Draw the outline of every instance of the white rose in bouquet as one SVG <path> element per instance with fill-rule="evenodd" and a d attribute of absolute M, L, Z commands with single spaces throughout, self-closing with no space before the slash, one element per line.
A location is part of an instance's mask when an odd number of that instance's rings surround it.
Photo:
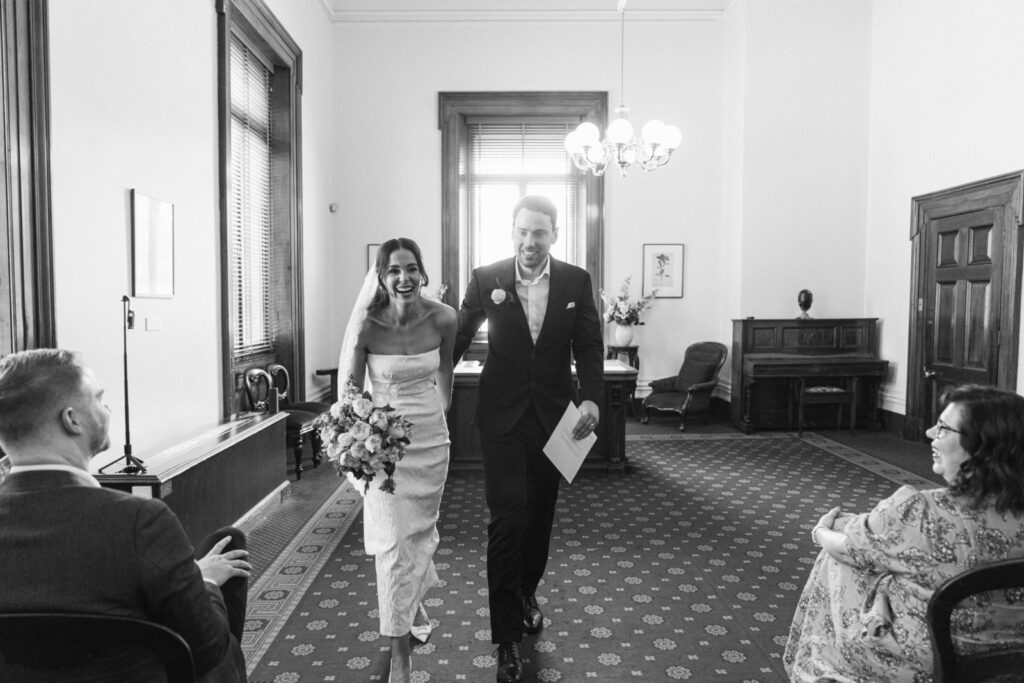
<path fill-rule="evenodd" d="M 352 406 L 356 415 L 364 419 L 369 416 L 373 408 L 373 402 L 369 399 L 360 397 L 354 400 Z"/>
<path fill-rule="evenodd" d="M 357 442 L 363 442 L 372 432 L 372 428 L 368 423 L 361 421 L 357 421 L 351 427 L 350 432 Z"/>

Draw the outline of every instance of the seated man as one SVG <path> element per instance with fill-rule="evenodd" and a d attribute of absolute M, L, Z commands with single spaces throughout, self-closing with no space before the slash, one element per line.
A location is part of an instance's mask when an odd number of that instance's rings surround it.
<path fill-rule="evenodd" d="M 177 516 L 162 502 L 102 488 L 88 470 L 91 458 L 108 447 L 109 411 L 93 373 L 79 363 L 73 352 L 44 349 L 13 353 L 0 361 L 0 446 L 14 466 L 0 485 L 0 612 L 88 612 L 133 617 L 160 623 L 181 635 L 190 646 L 199 681 L 245 681 L 245 666 L 239 643 L 244 622 L 247 582 L 250 571 L 243 533 L 233 528 L 222 529 L 201 546 L 202 557 L 198 561 Z M 117 680 L 146 681 L 163 679 L 156 659 L 143 651 L 133 651 L 115 642 L 83 671 L 76 671 L 77 680 L 92 680 L 111 670 L 124 671 Z"/>

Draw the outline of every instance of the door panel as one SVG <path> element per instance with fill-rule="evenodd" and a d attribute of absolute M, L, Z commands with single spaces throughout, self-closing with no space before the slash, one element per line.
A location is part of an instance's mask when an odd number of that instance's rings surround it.
<path fill-rule="evenodd" d="M 998 264 L 992 260 L 992 246 L 1000 237 L 993 210 L 983 210 L 932 220 L 928 228 L 934 256 L 926 274 L 933 282 L 932 297 L 926 304 L 926 324 L 930 332 L 930 351 L 925 366 L 931 380 L 927 404 L 931 413 L 926 416 L 927 424 L 934 424 L 939 412 L 939 400 L 947 388 L 966 383 L 994 384 L 996 375 L 993 359 L 997 358 L 998 322 L 991 302 L 997 297 L 1000 279 Z"/>
<path fill-rule="evenodd" d="M 1017 388 L 1022 268 L 1022 217 L 1024 213 L 1024 171 L 1019 170 L 913 197 L 909 236 L 912 242 L 910 315 L 905 418 L 903 422 L 903 437 L 913 440 L 925 439 L 925 431 L 935 423 L 938 398 L 947 387 L 965 382 L 983 382 L 1010 390 Z"/>

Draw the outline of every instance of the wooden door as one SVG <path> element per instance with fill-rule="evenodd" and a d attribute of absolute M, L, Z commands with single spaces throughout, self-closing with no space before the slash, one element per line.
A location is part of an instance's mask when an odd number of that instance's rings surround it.
<path fill-rule="evenodd" d="M 933 425 L 942 409 L 938 400 L 947 389 L 966 383 L 997 384 L 999 311 L 992 303 L 999 300 L 1002 281 L 999 272 L 1001 236 L 1001 225 L 995 221 L 995 211 L 987 209 L 933 220 L 927 228 L 926 251 L 930 256 L 925 277 L 933 285 L 927 288 L 925 323 L 929 340 L 921 368 L 927 380 L 924 421 Z"/>
<path fill-rule="evenodd" d="M 1017 172 L 914 198 L 911 236 L 913 247 L 910 337 L 907 376 L 907 408 L 903 437 L 919 441 L 938 418 L 940 396 L 948 388 L 969 382 L 1016 389 L 1021 274 L 1020 233 L 1024 172 Z"/>

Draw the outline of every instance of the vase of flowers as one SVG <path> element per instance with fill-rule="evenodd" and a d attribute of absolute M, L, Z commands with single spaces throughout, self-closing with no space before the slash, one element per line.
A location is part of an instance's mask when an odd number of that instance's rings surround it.
<path fill-rule="evenodd" d="M 364 483 L 364 493 L 368 489 L 377 472 L 383 471 L 386 477 L 379 488 L 387 493 L 395 493 L 395 484 L 392 477 L 397 463 L 404 456 L 406 447 L 410 442 L 413 425 L 395 412 L 391 405 L 382 405 L 375 401 L 369 392 L 363 392 L 356 388 L 350 375 L 340 399 L 332 405 L 330 411 L 321 415 L 316 424 L 323 442 L 326 446 L 329 461 L 333 463 L 339 475 L 348 475 Z"/>
<path fill-rule="evenodd" d="M 616 346 L 624 347 L 632 345 L 634 335 L 632 326 L 628 325 L 616 324 L 613 331 L 612 337 Z"/>
<path fill-rule="evenodd" d="M 613 338 L 616 346 L 628 346 L 632 344 L 634 333 L 633 327 L 646 324 L 640 318 L 641 312 L 649 307 L 656 294 L 657 289 L 637 300 L 630 300 L 629 292 L 631 280 L 631 276 L 627 276 L 623 282 L 619 294 L 615 297 L 610 296 L 604 290 L 600 290 L 600 295 L 606 307 L 604 317 L 607 323 L 614 323 Z"/>

